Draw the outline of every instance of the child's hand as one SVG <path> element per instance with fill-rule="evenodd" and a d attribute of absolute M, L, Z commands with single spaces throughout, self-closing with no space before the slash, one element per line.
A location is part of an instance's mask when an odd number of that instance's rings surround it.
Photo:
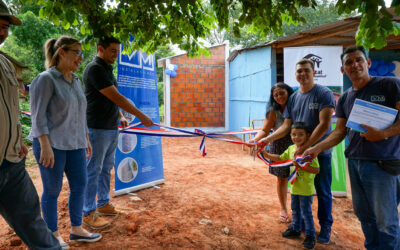
<path fill-rule="evenodd" d="M 270 157 L 269 150 L 263 149 L 261 152 L 264 156 L 266 158 L 270 161 L 271 161 Z"/>
<path fill-rule="evenodd" d="M 301 168 L 301 167 L 296 160 L 292 160 L 294 161 L 292 162 L 295 167 L 297 168 Z"/>

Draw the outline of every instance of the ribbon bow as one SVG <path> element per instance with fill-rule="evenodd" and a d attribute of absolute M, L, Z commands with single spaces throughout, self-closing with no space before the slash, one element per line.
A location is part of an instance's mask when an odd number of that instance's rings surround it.
<path fill-rule="evenodd" d="M 268 160 L 264 156 L 261 152 L 265 145 L 263 142 L 260 149 L 257 152 L 257 157 L 262 160 L 265 164 L 271 167 L 287 167 L 294 166 L 293 161 L 294 160 L 289 160 L 273 162 Z M 310 165 L 312 161 L 312 157 L 309 155 L 304 156 L 300 155 L 299 155 L 295 157 L 295 161 L 297 162 L 301 169 L 303 169 L 309 165 Z M 295 166 L 295 169 L 291 174 L 288 179 L 288 181 L 292 184 L 295 182 L 298 170 L 298 166 Z"/>

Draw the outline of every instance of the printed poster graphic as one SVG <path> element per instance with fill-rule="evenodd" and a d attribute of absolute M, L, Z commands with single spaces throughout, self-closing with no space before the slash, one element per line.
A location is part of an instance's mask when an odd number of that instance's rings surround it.
<path fill-rule="evenodd" d="M 304 58 L 312 60 L 314 62 L 316 74 L 314 78 L 314 82 L 321 85 L 328 86 L 332 86 L 343 87 L 343 76 L 340 70 L 341 65 L 340 56 L 343 50 L 341 46 L 308 46 L 304 47 L 290 47 L 284 48 L 284 82 L 293 87 L 300 87 L 295 77 L 295 72 L 296 64 L 300 59 Z"/>
<path fill-rule="evenodd" d="M 118 195 L 145 188 L 165 182 L 164 181 L 162 155 L 161 138 L 156 136 L 149 136 L 124 133 L 119 133 L 118 144 L 115 163 L 115 195 Z M 147 115 L 156 123 L 159 123 L 159 117 L 156 70 L 154 55 L 148 55 L 141 51 L 134 51 L 130 55 L 122 53 L 123 49 L 123 45 L 121 44 L 118 60 L 118 74 L 117 79 L 119 92 L 123 95 L 128 98 L 130 102 Z M 141 122 L 138 118 L 128 112 L 120 110 L 130 124 Z"/>

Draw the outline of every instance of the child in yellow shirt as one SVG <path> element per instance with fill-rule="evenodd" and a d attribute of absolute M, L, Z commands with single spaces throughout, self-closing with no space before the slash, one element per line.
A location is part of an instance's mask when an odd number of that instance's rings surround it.
<path fill-rule="evenodd" d="M 292 159 L 295 167 L 291 167 L 291 173 L 296 172 L 296 179 L 292 185 L 291 183 L 291 199 L 292 219 L 292 223 L 285 232 L 282 233 L 282 236 L 288 238 L 296 238 L 300 237 L 302 220 L 304 220 L 306 237 L 303 243 L 305 249 L 314 249 L 315 245 L 315 230 L 311 207 L 314 191 L 314 181 L 315 175 L 319 173 L 319 166 L 317 158 L 313 159 L 311 163 L 302 168 L 294 158 L 294 155 L 296 148 L 302 146 L 308 139 L 310 135 L 304 122 L 295 122 L 291 128 L 291 138 L 294 144 L 290 146 L 283 154 L 279 155 L 271 154 L 263 150 L 264 157 L 274 161 L 283 161 Z"/>

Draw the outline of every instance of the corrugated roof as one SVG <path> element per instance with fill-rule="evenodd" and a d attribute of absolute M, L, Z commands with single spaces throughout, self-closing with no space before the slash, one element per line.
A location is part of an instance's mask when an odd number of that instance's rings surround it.
<path fill-rule="evenodd" d="M 233 61 L 237 55 L 245 51 L 251 50 L 263 47 L 270 46 L 279 50 L 285 47 L 310 46 L 333 46 L 342 45 L 343 47 L 347 47 L 355 45 L 355 35 L 359 25 L 360 20 L 360 16 L 352 17 L 342 20 L 319 26 L 315 28 L 284 37 L 268 42 L 251 47 L 232 51 L 228 59 L 229 62 Z M 382 49 L 396 49 L 400 48 L 400 36 L 396 36 L 392 35 L 387 38 L 387 46 Z M 400 21 L 400 17 L 395 15 L 394 9 L 387 9 L 394 16 L 393 21 Z"/>

